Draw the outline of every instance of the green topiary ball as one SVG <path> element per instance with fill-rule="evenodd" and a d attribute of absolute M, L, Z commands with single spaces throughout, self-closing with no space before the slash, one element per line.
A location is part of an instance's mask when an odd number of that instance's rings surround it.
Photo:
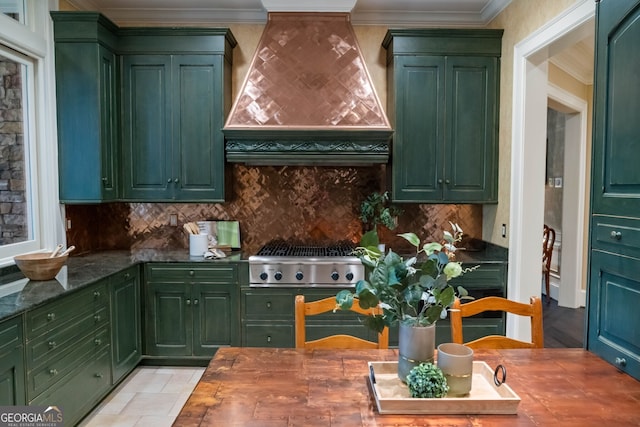
<path fill-rule="evenodd" d="M 440 398 L 445 397 L 449 389 L 446 379 L 440 368 L 432 363 L 423 363 L 414 367 L 407 376 L 407 384 L 412 398 Z"/>

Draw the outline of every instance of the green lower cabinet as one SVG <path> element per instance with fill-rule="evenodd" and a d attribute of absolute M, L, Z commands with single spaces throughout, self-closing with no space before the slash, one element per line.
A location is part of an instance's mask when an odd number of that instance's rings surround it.
<path fill-rule="evenodd" d="M 111 318 L 112 364 L 112 380 L 114 385 L 136 367 L 140 360 L 142 355 L 140 286 L 138 266 L 134 266 L 111 277 L 110 282 Z"/>
<path fill-rule="evenodd" d="M 25 405 L 24 352 L 22 326 L 22 316 L 0 323 L 0 406 L 4 406 Z"/>
<path fill-rule="evenodd" d="M 640 305 L 640 278 L 637 274 L 640 270 L 640 259 L 627 257 L 594 249 L 591 253 L 590 280 L 588 295 L 588 349 L 635 378 L 640 378 L 640 315 L 640 311 L 634 309 Z"/>
<path fill-rule="evenodd" d="M 336 295 L 338 288 L 322 289 L 316 288 L 312 289 L 258 288 L 243 288 L 242 293 L 242 345 L 250 347 L 295 347 L 294 307 L 296 294 L 305 294 L 305 301 L 312 301 Z M 335 334 L 347 334 L 357 336 L 369 340 L 375 340 L 375 333 L 367 329 L 362 323 L 361 315 L 347 312 L 338 312 L 321 314 L 307 319 L 306 338 L 312 340 Z"/>
<path fill-rule="evenodd" d="M 209 268 L 159 264 L 147 266 L 147 281 L 145 289 L 145 354 L 152 357 L 203 358 L 210 358 L 220 346 L 240 345 L 237 316 L 238 310 L 238 290 L 235 266 L 214 267 Z"/>

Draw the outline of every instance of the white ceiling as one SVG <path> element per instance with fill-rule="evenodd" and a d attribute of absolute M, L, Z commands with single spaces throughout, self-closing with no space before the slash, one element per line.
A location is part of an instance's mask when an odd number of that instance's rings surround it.
<path fill-rule="evenodd" d="M 484 26 L 503 10 L 513 0 L 310 0 L 108 0 L 66 0 L 73 6 L 80 10 L 90 10 L 99 11 L 121 26 L 127 26 L 165 23 L 175 25 L 213 25 L 237 23 L 265 23 L 267 18 L 267 10 L 278 11 L 288 10 L 319 11 L 351 11 L 351 20 L 355 24 L 385 25 L 391 27 L 432 27 L 436 26 L 459 27 L 475 27 Z M 591 84 L 593 79 L 593 45 L 594 37 L 592 32 L 581 40 L 557 53 L 550 59 L 554 64 L 585 84 Z"/>
<path fill-rule="evenodd" d="M 461 26 L 480 26 L 485 25 L 511 2 L 511 0 L 323 0 L 263 0 L 269 7 L 280 6 L 280 10 L 293 10 L 308 7 L 318 11 L 340 10 L 355 3 L 351 13 L 352 22 L 356 24 L 379 24 L 393 26 L 432 26 L 436 25 Z M 214 23 L 266 23 L 267 11 L 261 0 L 72 0 L 66 1 L 81 10 L 98 10 L 120 25 L 136 25 L 148 22 L 163 22 L 169 20 L 175 24 Z"/>

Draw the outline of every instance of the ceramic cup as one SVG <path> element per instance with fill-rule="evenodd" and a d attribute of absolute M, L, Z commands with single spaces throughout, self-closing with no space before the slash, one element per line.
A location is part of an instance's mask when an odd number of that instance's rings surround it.
<path fill-rule="evenodd" d="M 437 348 L 437 365 L 442 371 L 447 381 L 449 388 L 448 397 L 460 397 L 469 394 L 472 387 L 473 359 L 473 350 L 465 345 L 453 343 L 442 343 Z"/>
<path fill-rule="evenodd" d="M 189 234 L 189 250 L 190 256 L 197 256 L 202 257 L 208 249 L 208 234 Z"/>

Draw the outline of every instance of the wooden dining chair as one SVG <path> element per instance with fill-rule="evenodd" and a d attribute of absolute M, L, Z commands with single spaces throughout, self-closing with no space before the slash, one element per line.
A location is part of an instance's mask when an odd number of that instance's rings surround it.
<path fill-rule="evenodd" d="M 388 349 L 388 328 L 386 327 L 378 336 L 377 342 L 365 340 L 358 337 L 343 334 L 333 335 L 310 341 L 306 341 L 306 317 L 328 312 L 336 309 L 336 301 L 335 297 L 330 297 L 316 301 L 310 302 L 305 302 L 304 295 L 297 295 L 295 299 L 295 326 L 296 348 L 330 348 L 353 349 Z M 378 308 L 366 310 L 359 307 L 357 298 L 354 298 L 354 302 L 350 311 L 366 315 L 370 315 L 372 310 L 377 314 L 382 314 L 382 309 Z"/>
<path fill-rule="evenodd" d="M 548 305 L 550 302 L 550 278 L 551 264 L 553 252 L 554 245 L 556 237 L 556 233 L 554 229 L 550 227 L 545 224 L 543 228 L 543 248 L 542 269 L 545 282 L 546 300 Z"/>
<path fill-rule="evenodd" d="M 499 297 L 487 297 L 461 304 L 460 300 L 456 299 L 450 311 L 452 342 L 463 344 L 475 349 L 502 349 L 525 348 L 544 348 L 542 309 L 541 297 L 531 296 L 529 304 L 514 301 Z M 475 315 L 487 311 L 501 311 L 531 318 L 531 342 L 520 341 L 512 338 L 498 335 L 490 335 L 465 343 L 463 339 L 462 318 Z"/>

